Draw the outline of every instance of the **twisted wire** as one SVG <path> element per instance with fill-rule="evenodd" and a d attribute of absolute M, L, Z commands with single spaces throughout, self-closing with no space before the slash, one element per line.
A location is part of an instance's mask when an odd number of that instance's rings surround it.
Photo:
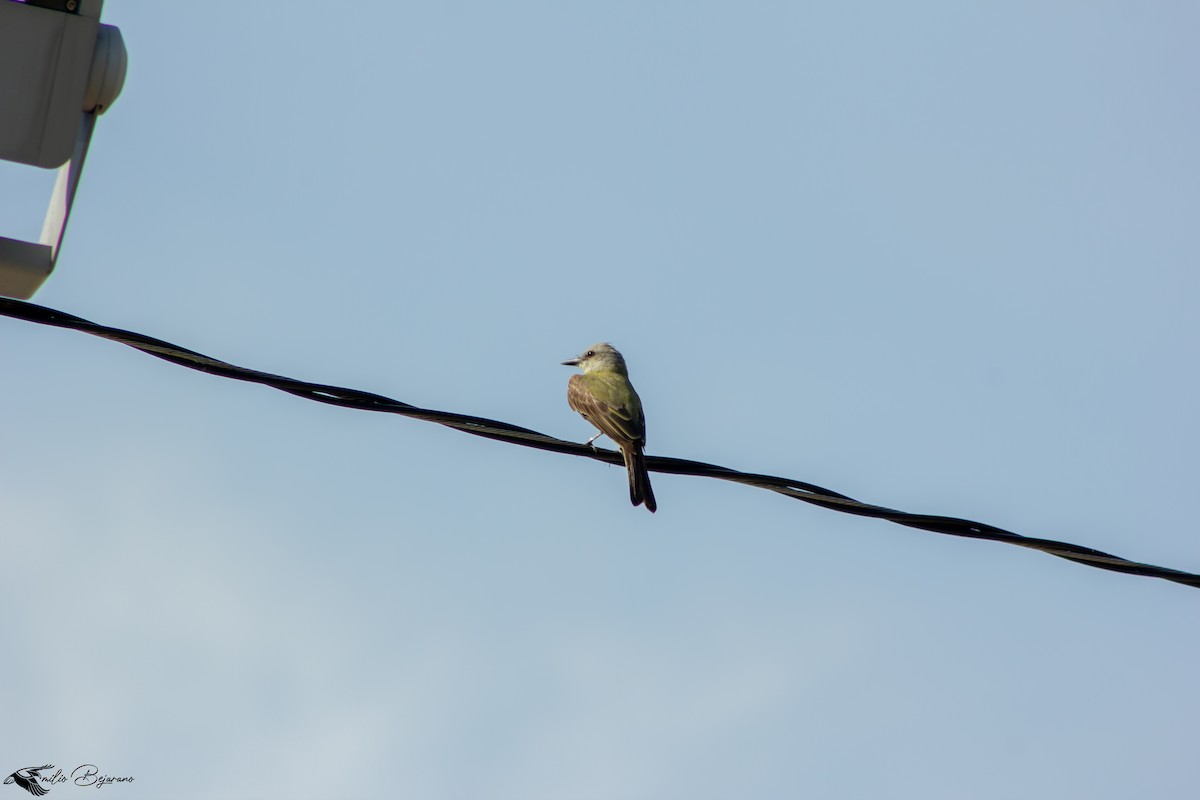
<path fill-rule="evenodd" d="M 264 385 L 309 400 L 348 408 L 396 414 L 439 424 L 473 435 L 542 450 L 584 457 L 613 464 L 623 464 L 620 452 L 562 440 L 522 427 L 491 419 L 418 407 L 385 396 L 343 387 L 308 382 L 237 366 L 153 337 L 98 324 L 58 310 L 8 298 L 0 298 L 0 315 L 50 326 L 75 330 L 118 342 L 172 363 L 225 378 Z M 912 528 L 947 535 L 1000 542 L 1032 549 L 1091 567 L 1154 578 L 1200 588 L 1200 575 L 1130 560 L 1095 549 L 1056 540 L 1025 536 L 983 523 L 955 517 L 911 513 L 858 501 L 848 496 L 814 484 L 771 475 L 743 472 L 703 462 L 660 456 L 646 456 L 646 465 L 653 472 L 727 480 L 764 489 L 831 510 L 884 520 Z"/>

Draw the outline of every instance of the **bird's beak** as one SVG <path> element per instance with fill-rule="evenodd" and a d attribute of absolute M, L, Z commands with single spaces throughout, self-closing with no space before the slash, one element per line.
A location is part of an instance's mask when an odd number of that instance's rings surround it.
<path fill-rule="evenodd" d="M 577 357 L 572 359 L 561 362 L 562 365 L 569 366 L 578 366 L 580 363 L 580 358 Z"/>

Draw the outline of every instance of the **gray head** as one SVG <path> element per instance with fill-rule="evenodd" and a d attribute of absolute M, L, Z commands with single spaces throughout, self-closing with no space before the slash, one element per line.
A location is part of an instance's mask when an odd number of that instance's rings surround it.
<path fill-rule="evenodd" d="M 596 371 L 614 371 L 627 376 L 627 369 L 623 356 L 609 343 L 601 342 L 588 347 L 579 357 L 562 362 L 563 365 L 572 366 L 579 366 L 584 373 Z"/>

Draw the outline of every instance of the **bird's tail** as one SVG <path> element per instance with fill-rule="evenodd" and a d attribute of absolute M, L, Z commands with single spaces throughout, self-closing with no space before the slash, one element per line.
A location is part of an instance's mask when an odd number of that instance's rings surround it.
<path fill-rule="evenodd" d="M 643 454 L 640 448 L 622 449 L 628 473 L 631 503 L 635 506 L 645 504 L 646 509 L 653 513 L 657 510 L 656 502 L 651 485 Z"/>

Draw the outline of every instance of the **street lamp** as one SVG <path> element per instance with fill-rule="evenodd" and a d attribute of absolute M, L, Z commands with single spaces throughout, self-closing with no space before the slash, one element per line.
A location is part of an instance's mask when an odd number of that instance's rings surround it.
<path fill-rule="evenodd" d="M 0 237 L 0 295 L 27 299 L 35 293 L 54 268 L 97 116 L 105 111 L 119 95 L 126 74 L 127 54 L 119 29 L 99 22 L 103 0 L 0 0 L 0 159 L 43 168 L 58 168 L 58 176 L 38 243 Z"/>

